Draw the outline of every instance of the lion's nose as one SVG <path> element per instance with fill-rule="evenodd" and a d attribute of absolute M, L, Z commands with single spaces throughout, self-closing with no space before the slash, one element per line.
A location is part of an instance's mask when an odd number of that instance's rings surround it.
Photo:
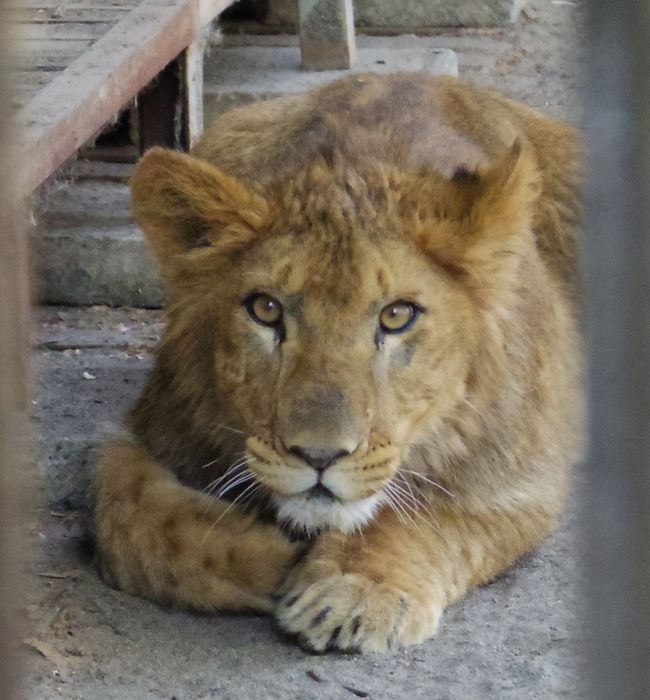
<path fill-rule="evenodd" d="M 308 448 L 300 446 L 294 445 L 288 448 L 288 452 L 298 456 L 319 472 L 322 472 L 339 459 L 349 454 L 348 450 L 332 450 Z"/>

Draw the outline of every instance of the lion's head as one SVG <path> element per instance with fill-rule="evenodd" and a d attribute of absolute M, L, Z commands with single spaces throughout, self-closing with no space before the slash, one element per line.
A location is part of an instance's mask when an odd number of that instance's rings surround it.
<path fill-rule="evenodd" d="M 484 373 L 499 344 L 489 341 L 491 319 L 506 313 L 519 278 L 521 248 L 534 246 L 529 220 L 537 172 L 529 152 L 517 142 L 500 159 L 471 173 L 461 169 L 449 180 L 432 171 L 409 173 L 371 163 L 348 168 L 342 158 L 332 154 L 286 181 L 263 188 L 244 184 L 204 160 L 154 148 L 141 160 L 133 179 L 134 211 L 159 261 L 170 292 L 170 326 L 166 343 L 183 336 L 177 347 L 180 390 L 213 398 L 214 425 L 225 421 L 244 433 L 248 468 L 273 497 L 281 518 L 308 530 L 329 526 L 348 531 L 366 522 L 386 498 L 400 497 L 395 477 L 413 446 L 426 443 L 436 421 L 449 417 L 481 387 L 476 370 L 478 357 Z"/>

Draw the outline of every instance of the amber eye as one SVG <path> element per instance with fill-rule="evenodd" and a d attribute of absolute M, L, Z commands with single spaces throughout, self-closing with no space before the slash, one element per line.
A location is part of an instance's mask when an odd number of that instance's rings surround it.
<path fill-rule="evenodd" d="M 421 311 L 419 307 L 412 303 L 404 301 L 397 301 L 385 307 L 380 314 L 380 321 L 381 329 L 386 333 L 399 333 L 408 329 L 413 323 Z"/>
<path fill-rule="evenodd" d="M 250 316 L 259 323 L 266 326 L 277 326 L 280 322 L 282 318 L 282 307 L 281 303 L 269 295 L 261 293 L 249 296 L 244 302 Z"/>

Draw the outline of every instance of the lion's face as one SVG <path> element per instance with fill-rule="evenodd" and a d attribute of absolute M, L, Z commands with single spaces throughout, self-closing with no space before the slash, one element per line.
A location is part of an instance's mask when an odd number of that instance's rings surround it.
<path fill-rule="evenodd" d="M 251 471 L 274 494 L 281 516 L 307 528 L 334 525 L 345 530 L 363 522 L 373 513 L 411 444 L 423 438 L 433 415 L 445 415 L 462 396 L 473 343 L 468 334 L 472 318 L 465 295 L 435 270 L 414 245 L 395 239 L 371 241 L 362 236 L 342 248 L 336 236 L 330 238 L 320 227 L 311 232 L 270 237 L 242 254 L 228 271 L 222 288 L 229 290 L 221 306 L 215 346 L 215 372 L 242 419 Z"/>
<path fill-rule="evenodd" d="M 371 192 L 362 179 L 345 180 L 312 172 L 282 195 L 256 196 L 208 164 L 160 151 L 149 157 L 151 173 L 134 181 L 136 212 L 160 258 L 174 293 L 212 342 L 213 391 L 225 402 L 245 437 L 247 468 L 272 496 L 282 520 L 309 531 L 329 526 L 348 531 L 368 521 L 385 498 L 401 498 L 395 478 L 413 444 L 425 442 L 433 421 L 450 415 L 464 398 L 480 340 L 476 297 L 463 282 L 456 252 L 448 241 L 436 260 L 422 239 L 437 236 L 442 240 L 463 234 L 402 198 L 392 199 L 389 186 Z M 179 202 L 178 192 L 195 188 L 192 211 L 173 215 L 174 226 L 148 202 L 149 190 L 164 179 L 170 157 L 176 169 L 167 190 L 156 195 L 159 209 Z M 178 171 L 185 169 L 191 184 L 180 188 Z M 202 205 L 211 224 L 193 220 Z M 228 193 L 226 205 L 214 193 Z"/>

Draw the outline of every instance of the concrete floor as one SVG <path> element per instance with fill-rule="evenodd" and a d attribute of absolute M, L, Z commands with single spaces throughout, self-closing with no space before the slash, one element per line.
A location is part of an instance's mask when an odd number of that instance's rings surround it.
<path fill-rule="evenodd" d="M 21 645 L 26 677 L 23 694 L 25 698 L 75 698 L 86 700 L 257 698 L 424 698 L 436 700 L 543 699 L 587 697 L 580 680 L 581 652 L 586 639 L 579 620 L 580 579 L 577 562 L 580 479 L 562 528 L 535 552 L 490 586 L 481 588 L 446 613 L 438 637 L 394 656 L 310 656 L 277 637 L 269 618 L 239 616 L 196 616 L 171 610 L 108 589 L 97 579 L 84 546 L 83 520 L 79 512 L 95 446 L 136 395 L 151 363 L 151 351 L 164 321 L 162 312 L 98 307 L 84 309 L 50 308 L 40 310 L 37 319 L 38 350 L 34 418 L 41 435 L 40 468 L 47 507 L 34 508 L 29 529 L 31 546 L 22 612 L 25 642 Z M 532 0 L 518 25 L 506 29 L 445 32 L 429 41 L 458 51 L 461 76 L 498 88 L 546 111 L 575 121 L 578 116 L 580 74 L 578 68 L 580 10 L 577 3 Z M 394 38 L 395 45 L 413 40 Z"/>

